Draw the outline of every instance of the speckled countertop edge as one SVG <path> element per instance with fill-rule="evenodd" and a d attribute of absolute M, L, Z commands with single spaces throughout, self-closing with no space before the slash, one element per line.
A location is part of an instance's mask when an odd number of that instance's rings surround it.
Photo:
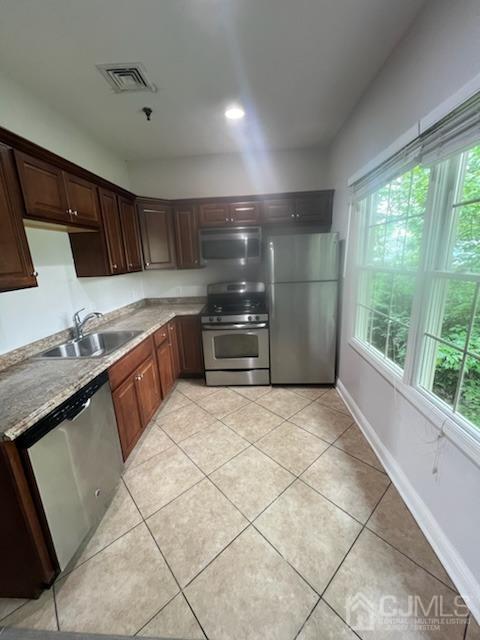
<path fill-rule="evenodd" d="M 123 314 L 110 321 L 101 323 L 101 330 L 137 329 L 143 332 L 112 353 L 104 357 L 66 360 L 56 360 L 63 365 L 59 366 L 58 377 L 65 377 L 65 385 L 56 393 L 46 400 L 40 399 L 42 395 L 42 380 L 38 384 L 38 398 L 31 397 L 31 409 L 16 419 L 9 415 L 7 419 L 2 413 L 4 399 L 0 398 L 0 439 L 9 441 L 13 441 L 65 400 L 110 366 L 117 361 L 170 320 L 179 315 L 196 315 L 200 313 L 204 303 L 200 302 L 195 303 L 175 302 L 167 304 L 163 301 L 149 301 L 146 305 L 135 308 L 129 313 Z M 41 373 L 41 366 L 45 361 L 33 357 L 2 371 L 2 379 L 8 378 L 9 374 L 15 375 L 21 367 L 28 367 L 32 370 L 26 373 L 32 376 Z M 156 319 L 141 317 L 150 314 Z M 139 317 L 139 324 L 135 325 L 135 319 Z M 54 366 L 54 362 L 49 361 L 49 366 Z M 18 388 L 18 393 L 22 394 L 22 389 Z M 67 370 L 71 363 L 71 371 Z M 0 394 L 2 389 L 0 381 Z"/>

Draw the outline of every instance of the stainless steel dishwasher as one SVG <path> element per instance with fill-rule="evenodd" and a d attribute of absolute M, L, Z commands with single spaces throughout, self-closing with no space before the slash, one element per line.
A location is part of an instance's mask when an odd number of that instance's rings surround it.
<path fill-rule="evenodd" d="M 107 372 L 103 372 L 21 436 L 18 442 L 20 448 L 25 450 L 32 469 L 61 571 L 65 569 L 84 539 L 98 523 L 108 506 L 119 481 L 123 465 L 119 440 Z"/>

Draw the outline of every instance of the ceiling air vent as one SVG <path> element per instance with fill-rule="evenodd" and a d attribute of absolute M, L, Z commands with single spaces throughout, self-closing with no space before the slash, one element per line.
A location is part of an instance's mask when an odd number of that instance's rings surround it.
<path fill-rule="evenodd" d="M 96 65 L 97 68 L 116 93 L 145 91 L 156 92 L 158 88 L 149 80 L 144 66 L 140 63 L 119 63 L 115 64 L 106 64 Z"/>

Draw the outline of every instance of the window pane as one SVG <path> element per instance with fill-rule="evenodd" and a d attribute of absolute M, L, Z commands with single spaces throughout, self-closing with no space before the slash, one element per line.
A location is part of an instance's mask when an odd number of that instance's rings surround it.
<path fill-rule="evenodd" d="M 393 278 L 393 274 L 378 272 L 371 274 L 371 300 L 367 301 L 367 305 L 380 312 L 388 316 L 390 308 L 392 292 Z"/>
<path fill-rule="evenodd" d="M 458 408 L 458 412 L 478 427 L 480 427 L 480 360 L 468 356 L 465 364 L 465 368 Z"/>
<path fill-rule="evenodd" d="M 465 272 L 480 273 L 480 203 L 479 203 L 459 207 L 454 210 L 455 219 L 452 243 L 452 247 L 450 255 L 450 268 L 455 271 Z"/>
<path fill-rule="evenodd" d="M 390 321 L 389 336 L 387 353 L 387 357 L 400 367 L 403 368 L 405 364 L 408 333 L 408 328 L 396 322 Z"/>
<path fill-rule="evenodd" d="M 480 198 L 480 145 L 467 152 L 466 156 L 464 179 L 459 201 L 463 202 L 478 198 Z"/>
<path fill-rule="evenodd" d="M 466 337 L 473 311 L 473 305 L 476 286 L 473 282 L 452 281 L 445 283 L 446 289 L 446 293 L 440 337 L 456 345 L 461 349 L 465 348 Z"/>
<path fill-rule="evenodd" d="M 431 391 L 450 406 L 453 407 L 455 396 L 460 374 L 460 370 L 463 358 L 462 352 L 454 348 L 428 338 L 429 345 L 427 346 L 435 351 L 435 366 L 433 379 L 431 387 Z"/>
<path fill-rule="evenodd" d="M 405 275 L 398 274 L 394 276 L 393 283 L 391 301 L 391 306 L 389 314 L 393 319 L 399 321 L 404 324 L 408 324 L 410 320 L 413 299 L 415 284 L 415 276 L 409 274 Z"/>
<path fill-rule="evenodd" d="M 415 216 L 414 218 L 409 218 L 407 222 L 403 262 L 403 266 L 410 269 L 418 267 L 420 260 L 420 253 L 423 230 L 424 222 L 423 216 Z"/>
<path fill-rule="evenodd" d="M 384 356 L 386 349 L 386 344 L 388 329 L 388 319 L 381 315 L 372 311 L 370 313 L 369 325 L 368 340 L 372 346 L 379 350 Z"/>
<path fill-rule="evenodd" d="M 375 225 L 369 228 L 369 233 L 367 253 L 367 259 L 366 263 L 370 265 L 383 265 L 384 261 L 385 247 L 385 225 Z"/>
<path fill-rule="evenodd" d="M 480 302 L 477 302 L 477 309 L 473 325 L 469 343 L 468 348 L 469 352 L 476 354 L 480 359 Z"/>
<path fill-rule="evenodd" d="M 406 219 L 400 219 L 387 222 L 385 226 L 385 250 L 384 265 L 390 267 L 400 267 L 402 264 L 404 245 L 407 232 L 406 225 Z"/>

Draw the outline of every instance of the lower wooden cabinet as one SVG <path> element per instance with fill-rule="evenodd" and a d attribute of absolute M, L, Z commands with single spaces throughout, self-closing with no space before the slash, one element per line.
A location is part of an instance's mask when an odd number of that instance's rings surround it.
<path fill-rule="evenodd" d="M 174 375 L 172 362 L 171 347 L 168 338 L 157 347 L 157 358 L 160 381 L 163 397 L 167 396 L 174 384 L 176 376 Z"/>
<path fill-rule="evenodd" d="M 142 427 L 146 427 L 161 402 L 161 393 L 156 359 L 152 354 L 136 371 L 134 376 L 141 418 L 142 423 Z"/>
<path fill-rule="evenodd" d="M 195 376 L 202 375 L 204 371 L 201 332 L 201 324 L 199 316 L 179 316 L 176 318 L 178 337 L 179 356 L 180 368 L 180 375 L 185 376 Z"/>
<path fill-rule="evenodd" d="M 149 337 L 112 366 L 109 371 L 109 376 L 123 457 L 125 461 L 161 402 L 161 393 L 153 338 Z"/>
<path fill-rule="evenodd" d="M 112 396 L 114 405 L 122 452 L 125 461 L 142 433 L 142 422 L 135 383 L 132 375 L 125 382 L 112 392 Z"/>
<path fill-rule="evenodd" d="M 168 323 L 168 328 L 170 347 L 170 351 L 172 363 L 172 367 L 174 379 L 178 378 L 180 374 L 180 360 L 178 338 L 177 322 L 175 318 Z"/>

